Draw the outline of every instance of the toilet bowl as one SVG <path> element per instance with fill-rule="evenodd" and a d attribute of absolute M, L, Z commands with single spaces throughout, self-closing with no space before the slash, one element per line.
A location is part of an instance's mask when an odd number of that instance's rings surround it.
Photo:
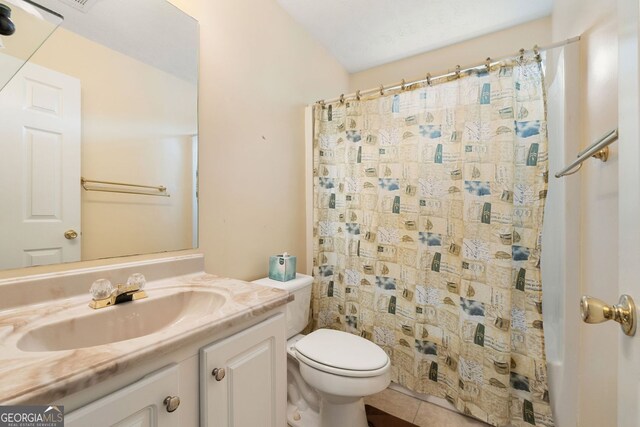
<path fill-rule="evenodd" d="M 367 422 L 364 406 L 363 397 L 380 392 L 390 384 L 390 360 L 386 353 L 375 344 L 360 337 L 345 332 L 326 329 L 319 329 L 296 342 L 295 348 L 302 378 L 320 394 L 320 410 L 319 418 L 321 427 L 340 426 L 367 427 Z"/>
<path fill-rule="evenodd" d="M 325 329 L 317 330 L 305 336 L 299 334 L 307 325 L 310 306 L 311 288 L 313 277 L 297 274 L 296 279 L 288 282 L 279 282 L 267 278 L 254 281 L 260 284 L 285 289 L 295 295 L 295 300 L 287 304 L 287 377 L 288 403 L 287 414 L 288 424 L 293 427 L 334 427 L 338 426 L 367 427 L 363 397 L 383 391 L 390 384 L 390 360 L 387 354 L 377 345 L 358 336 L 340 331 Z"/>

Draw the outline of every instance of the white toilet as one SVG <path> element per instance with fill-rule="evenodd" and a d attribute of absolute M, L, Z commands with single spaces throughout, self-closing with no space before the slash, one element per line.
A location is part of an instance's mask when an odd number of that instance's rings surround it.
<path fill-rule="evenodd" d="M 326 329 L 317 330 L 305 336 L 299 333 L 307 326 L 310 307 L 311 292 L 313 277 L 297 274 L 294 280 L 281 282 L 265 278 L 253 282 L 259 284 L 287 290 L 295 295 L 295 300 L 287 305 L 287 343 L 288 363 L 287 367 L 288 399 L 287 420 L 291 427 L 335 427 L 339 426 L 360 427 L 367 427 L 363 397 L 380 392 L 390 384 L 390 360 L 386 353 L 377 345 L 358 336 L 345 332 Z"/>

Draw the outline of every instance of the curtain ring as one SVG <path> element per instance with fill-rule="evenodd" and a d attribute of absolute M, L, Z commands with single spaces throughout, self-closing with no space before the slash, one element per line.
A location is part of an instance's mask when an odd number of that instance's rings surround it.
<path fill-rule="evenodd" d="M 432 86 L 431 75 L 430 73 L 427 73 L 426 77 L 426 81 L 428 86 Z"/>
<path fill-rule="evenodd" d="M 381 83 L 380 88 L 380 95 L 383 96 L 384 96 L 384 87 Z"/>
<path fill-rule="evenodd" d="M 491 68 L 491 58 L 487 56 L 485 64 L 486 70 L 488 72 L 490 72 Z"/>
<path fill-rule="evenodd" d="M 456 65 L 456 71 L 455 69 L 456 78 L 459 79 L 460 77 L 461 69 L 459 65 Z"/>
<path fill-rule="evenodd" d="M 535 58 L 537 62 L 541 62 L 541 57 L 539 49 L 539 46 L 536 44 L 533 49 L 535 56 Z"/>
<path fill-rule="evenodd" d="M 340 97 L 339 102 L 342 104 L 344 104 L 345 101 L 344 94 L 341 94 Z"/>
<path fill-rule="evenodd" d="M 356 100 L 358 100 L 358 102 L 361 98 L 360 91 L 359 89 L 357 90 L 356 91 Z"/>
<path fill-rule="evenodd" d="M 522 48 L 519 51 L 520 54 L 519 59 L 521 62 L 524 60 L 524 56 L 525 50 L 526 49 Z"/>
<path fill-rule="evenodd" d="M 406 88 L 406 84 L 405 79 L 402 79 L 401 82 L 401 89 L 403 92 Z"/>
<path fill-rule="evenodd" d="M 323 110 L 325 107 L 325 101 L 323 100 L 321 100 L 317 102 Z"/>

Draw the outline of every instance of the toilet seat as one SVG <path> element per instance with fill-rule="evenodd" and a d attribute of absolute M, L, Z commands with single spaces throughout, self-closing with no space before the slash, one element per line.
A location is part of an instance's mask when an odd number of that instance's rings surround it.
<path fill-rule="evenodd" d="M 345 377 L 360 378 L 373 377 L 384 374 L 389 369 L 390 361 L 380 369 L 370 371 L 360 370 L 348 370 L 337 368 L 319 363 L 318 362 L 306 357 L 300 353 L 296 351 L 296 357 L 298 361 L 323 372 Z"/>
<path fill-rule="evenodd" d="M 377 345 L 361 337 L 341 331 L 326 329 L 319 329 L 301 339 L 295 344 L 296 357 L 302 363 L 324 372 L 345 377 L 372 377 L 384 374 L 389 370 L 390 360 L 387 354 Z"/>

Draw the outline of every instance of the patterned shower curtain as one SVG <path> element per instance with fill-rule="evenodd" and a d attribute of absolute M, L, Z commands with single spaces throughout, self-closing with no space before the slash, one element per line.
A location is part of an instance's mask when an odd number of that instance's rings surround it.
<path fill-rule="evenodd" d="M 371 340 L 388 352 L 392 362 L 392 380 L 416 392 L 444 398 L 466 414 L 496 426 L 552 426 L 543 335 L 540 260 L 541 231 L 548 177 L 546 113 L 542 68 L 538 61 L 524 58 L 432 86 L 412 87 L 372 99 L 351 100 L 315 108 L 314 156 L 314 249 L 313 328 L 330 328 L 348 331 Z"/>

